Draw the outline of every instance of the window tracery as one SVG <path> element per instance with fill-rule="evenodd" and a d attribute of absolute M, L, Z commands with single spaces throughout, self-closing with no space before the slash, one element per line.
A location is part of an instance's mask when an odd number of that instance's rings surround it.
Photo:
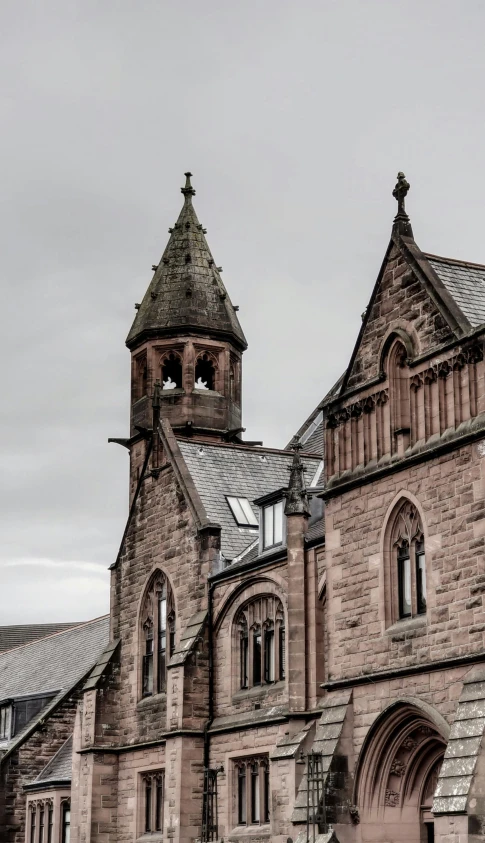
<path fill-rule="evenodd" d="M 396 512 L 390 534 L 390 545 L 391 563 L 390 567 L 392 611 L 391 619 L 398 620 L 425 614 L 427 609 L 426 590 L 426 560 L 423 528 L 420 516 L 414 504 L 407 500 Z"/>
<path fill-rule="evenodd" d="M 257 686 L 271 684 L 285 679 L 285 667 L 286 645 L 284 613 L 281 602 L 278 598 L 268 595 L 248 602 L 239 612 L 235 622 L 238 645 L 237 649 L 239 662 L 238 671 L 240 689 L 246 689 Z"/>
<path fill-rule="evenodd" d="M 270 819 L 270 776 L 268 756 L 264 755 L 235 760 L 234 767 L 236 779 L 237 809 L 237 825 L 259 825 L 269 823 Z"/>
<path fill-rule="evenodd" d="M 145 697 L 166 691 L 166 675 L 168 662 L 175 649 L 175 610 L 172 592 L 166 577 L 159 571 L 148 588 L 143 603 L 141 618 L 142 636 L 142 696 Z"/>

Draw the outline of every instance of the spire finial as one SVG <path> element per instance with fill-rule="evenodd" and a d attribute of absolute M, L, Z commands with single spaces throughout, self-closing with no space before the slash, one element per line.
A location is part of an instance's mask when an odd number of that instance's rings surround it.
<path fill-rule="evenodd" d="M 186 180 L 185 187 L 181 188 L 181 191 L 184 195 L 186 199 L 191 196 L 194 196 L 196 193 L 191 184 L 191 180 L 192 174 L 191 172 L 184 173 Z"/>
<path fill-rule="evenodd" d="M 295 436 L 290 446 L 294 453 L 292 464 L 290 468 L 290 478 L 288 487 L 286 493 L 285 515 L 310 515 L 310 507 L 304 481 L 304 475 L 305 469 L 301 460 L 300 452 L 303 446 Z"/>
<path fill-rule="evenodd" d="M 393 192 L 393 197 L 398 201 L 398 211 L 394 221 L 393 229 L 400 234 L 409 237 L 413 237 L 412 229 L 409 217 L 406 212 L 405 207 L 405 198 L 410 188 L 410 184 L 406 179 L 404 173 L 400 171 L 397 175 L 397 182 Z"/>

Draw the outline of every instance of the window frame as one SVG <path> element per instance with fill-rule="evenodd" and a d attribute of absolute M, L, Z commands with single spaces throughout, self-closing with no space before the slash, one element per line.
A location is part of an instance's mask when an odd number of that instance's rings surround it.
<path fill-rule="evenodd" d="M 141 795 L 140 815 L 141 819 L 140 828 L 140 832 L 143 836 L 158 835 L 162 834 L 164 830 L 165 770 L 161 769 L 143 771 L 140 775 L 141 781 L 140 791 Z"/>
<path fill-rule="evenodd" d="M 61 843 L 70 843 L 71 817 L 71 801 L 66 799 L 61 802 Z"/>
<path fill-rule="evenodd" d="M 269 687 L 281 681 L 285 681 L 287 667 L 284 663 L 286 656 L 285 616 L 282 602 L 278 596 L 273 594 L 264 594 L 253 598 L 242 605 L 234 619 L 235 641 L 234 652 L 237 659 L 237 666 L 233 673 L 237 683 L 236 692 L 249 690 L 255 687 Z"/>
<path fill-rule="evenodd" d="M 429 562 L 426 552 L 426 542 L 421 515 L 414 502 L 404 497 L 396 506 L 386 522 L 384 537 L 384 568 L 386 603 L 385 608 L 386 626 L 419 618 L 425 622 L 428 608 L 426 589 Z"/>
<path fill-rule="evenodd" d="M 252 509 L 249 499 L 246 497 L 231 495 L 226 495 L 226 500 L 236 523 L 239 527 L 257 530 L 259 529 L 259 523 L 257 518 Z M 239 507 L 240 513 L 237 511 Z"/>
<path fill-rule="evenodd" d="M 140 641 L 141 658 L 140 697 L 144 699 L 166 692 L 167 674 L 168 663 L 175 650 L 176 628 L 176 615 L 172 590 L 167 577 L 160 570 L 150 581 L 142 601 Z"/>
<path fill-rule="evenodd" d="M 0 705 L 0 741 L 10 740 L 12 736 L 12 703 L 4 703 Z"/>
<path fill-rule="evenodd" d="M 271 821 L 271 804 L 269 755 L 258 755 L 234 760 L 235 811 L 236 826 L 249 827 L 268 825 Z"/>
<path fill-rule="evenodd" d="M 283 498 L 261 506 L 261 515 L 260 519 L 261 527 L 261 550 L 264 552 L 280 547 L 284 546 L 286 537 L 286 524 L 284 510 Z M 279 537 L 275 530 L 276 519 L 275 518 L 275 511 L 277 508 L 281 514 L 281 520 L 279 520 L 280 532 Z M 267 535 L 268 531 L 267 516 L 271 512 L 271 523 L 270 536 Z"/>

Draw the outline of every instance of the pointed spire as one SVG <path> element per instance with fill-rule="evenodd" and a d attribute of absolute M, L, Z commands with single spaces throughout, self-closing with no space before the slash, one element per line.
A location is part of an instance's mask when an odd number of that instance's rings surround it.
<path fill-rule="evenodd" d="M 290 479 L 286 495 L 285 515 L 310 515 L 310 507 L 305 485 L 304 480 L 304 475 L 305 469 L 301 460 L 300 452 L 303 447 L 298 440 L 294 439 L 290 447 L 294 452 L 293 460 L 290 470 Z"/>
<path fill-rule="evenodd" d="M 392 194 L 398 203 L 398 211 L 393 224 L 393 231 L 403 236 L 413 238 L 413 233 L 409 217 L 406 212 L 405 207 L 405 198 L 411 186 L 406 179 L 404 173 L 400 171 L 397 175 L 397 182 Z"/>
<path fill-rule="evenodd" d="M 195 196 L 197 191 L 192 187 L 191 182 L 192 173 L 186 172 L 185 174 L 186 180 L 185 187 L 181 188 L 181 191 L 185 197 L 186 201 L 190 199 L 190 197 Z"/>
<path fill-rule="evenodd" d="M 175 225 L 169 230 L 170 236 L 161 260 L 155 266 L 153 278 L 141 303 L 127 339 L 128 347 L 133 348 L 147 339 L 165 336 L 180 337 L 180 331 L 232 341 L 241 351 L 248 347 L 239 321 L 205 237 L 205 230 L 198 220 L 192 198 L 196 194 L 191 182 L 191 173 L 187 171 L 185 185 L 181 190 L 185 200 Z"/>

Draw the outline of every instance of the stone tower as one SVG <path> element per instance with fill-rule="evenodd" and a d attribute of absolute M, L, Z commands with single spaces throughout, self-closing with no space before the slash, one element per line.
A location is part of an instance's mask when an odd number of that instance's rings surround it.
<path fill-rule="evenodd" d="M 199 222 L 192 202 L 195 191 L 191 184 L 191 173 L 186 173 L 186 184 L 182 189 L 184 204 L 175 226 L 169 230 L 170 238 L 159 264 L 155 266 L 153 278 L 140 305 L 126 342 L 132 356 L 131 401 L 131 437 L 152 426 L 152 398 L 156 381 L 160 383 L 159 397 L 160 416 L 168 420 L 175 431 L 183 435 L 227 441 L 233 440 L 241 431 L 241 359 L 247 343 L 233 306 L 221 279 L 221 268 L 216 266 L 205 237 L 205 230 Z"/>

